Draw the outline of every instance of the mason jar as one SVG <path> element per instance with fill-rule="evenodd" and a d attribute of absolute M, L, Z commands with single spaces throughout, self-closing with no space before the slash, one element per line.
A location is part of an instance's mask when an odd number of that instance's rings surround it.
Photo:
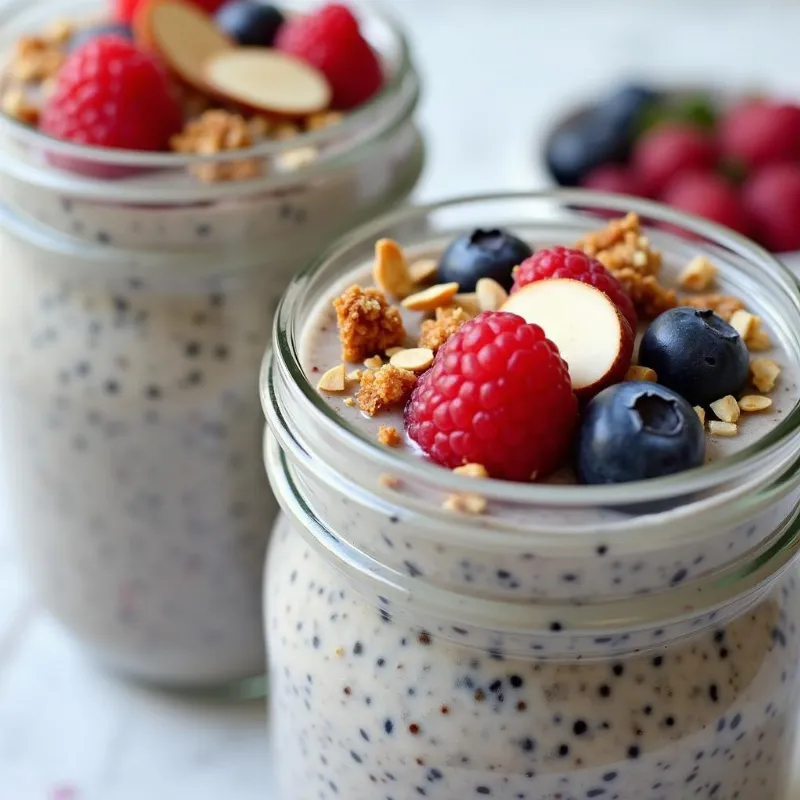
<path fill-rule="evenodd" d="M 362 27 L 382 57 L 388 77 L 382 93 L 335 126 L 293 139 L 206 157 L 93 149 L 49 138 L 4 116 L 0 121 L 0 234 L 5 276 L 0 315 L 0 456 L 21 549 L 37 598 L 87 651 L 114 669 L 143 680 L 179 686 L 216 686 L 264 671 L 260 591 L 263 559 L 275 505 L 263 473 L 257 374 L 278 298 L 293 274 L 333 236 L 406 198 L 420 177 L 423 147 L 413 119 L 420 87 L 402 31 L 377 11 L 361 8 Z M 55 17 L 97 10 L 92 4 L 18 3 L 0 21 L 1 48 L 8 53 L 23 32 L 37 31 Z M 258 164 L 250 180 L 203 182 L 194 177 L 199 166 L 225 167 L 243 160 Z M 292 152 L 311 148 L 315 157 L 293 170 Z"/>
<path fill-rule="evenodd" d="M 340 242 L 293 281 L 278 311 L 273 346 L 262 369 L 261 394 L 268 423 L 264 460 L 284 515 L 277 520 L 266 567 L 265 616 L 271 683 L 270 720 L 279 794 L 286 800 L 345 797 L 366 800 L 467 797 L 650 800 L 780 798 L 791 768 L 798 700 L 798 585 L 794 563 L 800 541 L 800 424 L 795 378 L 800 360 L 800 293 L 791 275 L 768 253 L 733 233 L 645 201 L 574 191 L 473 198 L 398 213 L 362 228 Z M 314 309 L 348 273 L 367 264 L 375 239 L 389 236 L 412 250 L 434 251 L 463 231 L 500 224 L 537 246 L 573 242 L 613 214 L 637 211 L 668 266 L 704 253 L 719 266 L 726 290 L 748 300 L 782 350 L 788 410 L 761 436 L 713 463 L 672 476 L 618 485 L 588 486 L 476 481 L 428 463 L 406 449 L 393 450 L 318 393 L 301 360 L 302 339 Z M 454 514 L 448 496 L 479 491 L 487 503 L 484 514 Z"/>

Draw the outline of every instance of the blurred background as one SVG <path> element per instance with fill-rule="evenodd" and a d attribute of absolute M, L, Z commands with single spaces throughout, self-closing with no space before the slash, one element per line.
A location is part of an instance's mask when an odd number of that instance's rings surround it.
<path fill-rule="evenodd" d="M 797 35 L 800 30 L 800 3 L 757 0 L 609 0 L 601 3 L 590 0 L 384 0 L 408 30 L 425 89 L 420 117 L 428 147 L 428 166 L 416 196 L 421 200 L 479 191 L 540 188 L 550 181 L 543 163 L 542 142 L 555 120 L 577 103 L 589 101 L 630 79 L 661 84 L 714 86 L 739 91 L 758 90 L 800 100 Z M 5 800 L 139 800 L 149 798 L 250 800 L 270 798 L 263 707 L 258 703 L 232 707 L 149 692 L 117 682 L 92 668 L 29 596 L 6 525 L 0 524 L 0 799 Z"/>

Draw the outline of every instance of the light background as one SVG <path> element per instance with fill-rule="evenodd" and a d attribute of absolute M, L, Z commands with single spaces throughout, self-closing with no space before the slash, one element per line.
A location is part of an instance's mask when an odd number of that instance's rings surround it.
<path fill-rule="evenodd" d="M 429 145 L 429 166 L 417 196 L 422 199 L 485 190 L 533 188 L 543 182 L 535 142 L 560 108 L 628 76 L 737 87 L 773 89 L 800 97 L 800 3 L 652 0 L 600 2 L 510 0 L 389 0 L 387 4 L 408 25 L 426 88 L 420 117 Z M 0 524 L 0 800 L 277 800 L 270 792 L 262 709 L 257 705 L 235 708 L 189 703 L 122 685 L 94 671 L 30 599 L 14 553 L 9 526 Z"/>

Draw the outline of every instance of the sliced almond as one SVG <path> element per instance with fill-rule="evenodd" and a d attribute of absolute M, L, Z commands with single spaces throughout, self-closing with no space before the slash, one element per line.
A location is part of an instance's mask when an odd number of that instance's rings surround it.
<path fill-rule="evenodd" d="M 708 431 L 710 435 L 721 437 L 735 437 L 738 433 L 738 429 L 737 424 L 723 421 L 711 420 L 708 424 Z"/>
<path fill-rule="evenodd" d="M 435 276 L 437 272 L 438 264 L 437 260 L 432 258 L 420 259 L 412 263 L 409 268 L 410 274 L 412 279 L 415 284 L 425 284 L 432 280 Z"/>
<path fill-rule="evenodd" d="M 489 477 L 489 474 L 485 467 L 481 464 L 475 463 L 468 463 L 454 469 L 453 468 L 453 473 L 478 479 L 485 479 Z"/>
<path fill-rule="evenodd" d="M 344 364 L 340 364 L 326 371 L 321 377 L 317 385 L 317 389 L 322 392 L 331 393 L 344 392 L 346 385 L 346 372 Z"/>
<path fill-rule="evenodd" d="M 372 370 L 376 370 L 380 368 L 383 364 L 382 358 L 378 355 L 374 355 L 364 360 L 363 365 L 368 368 Z"/>
<path fill-rule="evenodd" d="M 624 378 L 625 381 L 636 381 L 657 382 L 657 375 L 655 371 L 648 367 L 636 365 L 631 365 Z"/>
<path fill-rule="evenodd" d="M 454 282 L 450 283 L 438 284 L 422 291 L 405 298 L 402 302 L 403 306 L 411 310 L 418 311 L 431 311 L 443 306 L 447 305 L 452 302 L 458 291 L 458 284 Z"/>
<path fill-rule="evenodd" d="M 359 382 L 361 375 L 361 369 L 356 369 L 346 374 L 346 380 L 350 381 Z"/>
<path fill-rule="evenodd" d="M 257 111 L 291 115 L 302 115 L 309 114 L 328 108 L 332 97 L 331 87 L 322 73 L 304 61 L 274 48 L 243 47 L 232 49 L 224 49 L 214 53 L 203 62 L 203 77 L 212 90 L 223 97 Z"/>
<path fill-rule="evenodd" d="M 414 285 L 406 258 L 401 247 L 392 239 L 381 239 L 376 242 L 375 249 L 375 259 L 372 272 L 374 282 L 383 292 L 398 298 L 407 297 L 414 289 Z"/>
<path fill-rule="evenodd" d="M 761 395 L 745 395 L 738 402 L 740 411 L 749 413 L 760 412 L 770 408 L 773 402 L 771 398 Z"/>
<path fill-rule="evenodd" d="M 758 325 L 758 318 L 743 309 L 741 309 L 734 312 L 729 321 L 729 323 L 739 334 L 742 339 L 746 342 Z"/>
<path fill-rule="evenodd" d="M 212 18 L 196 5 L 182 0 L 147 0 L 134 17 L 134 32 L 136 40 L 148 49 L 156 51 L 173 71 L 184 81 L 206 94 L 209 88 L 206 80 L 205 69 L 209 60 L 218 54 L 234 50 L 234 42 L 217 27 Z"/>
<path fill-rule="evenodd" d="M 720 399 L 711 403 L 710 407 L 719 420 L 729 423 L 734 423 L 738 422 L 740 415 L 740 409 L 736 399 L 732 395 L 728 395 Z"/>
<path fill-rule="evenodd" d="M 694 410 L 697 416 L 701 423 L 701 425 L 705 426 L 706 414 L 705 409 L 700 406 L 694 406 Z"/>
<path fill-rule="evenodd" d="M 460 308 L 471 317 L 477 316 L 482 311 L 478 300 L 477 293 L 457 293 L 453 299 L 452 304 Z"/>
<path fill-rule="evenodd" d="M 421 372 L 429 368 L 433 362 L 434 358 L 434 353 L 430 348 L 419 347 L 415 348 L 405 349 L 398 353 L 395 353 L 390 359 L 390 364 L 395 367 L 408 370 L 414 372 Z"/>
<path fill-rule="evenodd" d="M 476 294 L 479 307 L 481 311 L 496 311 L 505 303 L 508 298 L 508 294 L 504 288 L 496 281 L 490 278 L 482 278 L 477 281 L 476 288 Z"/>
<path fill-rule="evenodd" d="M 770 392 L 774 387 L 781 370 L 780 366 L 772 359 L 762 357 L 758 357 L 751 360 L 750 365 L 750 369 L 753 383 L 758 390 L 763 393 Z"/>
<path fill-rule="evenodd" d="M 681 287 L 688 291 L 704 291 L 710 288 L 714 284 L 718 272 L 717 268 L 709 259 L 704 256 L 697 256 L 688 263 L 681 272 L 679 276 L 679 282 Z"/>

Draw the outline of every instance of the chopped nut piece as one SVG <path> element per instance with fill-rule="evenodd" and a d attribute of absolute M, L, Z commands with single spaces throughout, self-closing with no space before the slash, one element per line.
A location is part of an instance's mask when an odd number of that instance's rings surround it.
<path fill-rule="evenodd" d="M 359 389 L 356 400 L 359 408 L 371 417 L 380 411 L 405 402 L 411 394 L 417 379 L 415 373 L 386 364 L 376 371 L 365 371 L 361 377 Z"/>
<path fill-rule="evenodd" d="M 376 370 L 382 366 L 383 362 L 382 358 L 378 355 L 374 355 L 364 360 L 363 365 L 369 369 Z"/>
<path fill-rule="evenodd" d="M 662 286 L 654 275 L 644 275 L 634 267 L 624 267 L 617 270 L 610 270 L 630 295 L 638 315 L 642 320 L 651 320 L 678 304 L 677 295 L 674 290 Z"/>
<path fill-rule="evenodd" d="M 213 109 L 205 112 L 198 118 L 188 121 L 182 132 L 171 137 L 170 144 L 173 151 L 184 154 L 210 155 L 249 148 L 254 144 L 253 132 L 243 116 L 220 109 Z M 249 179 L 261 176 L 263 169 L 262 159 L 254 158 L 193 165 L 190 170 L 202 182 L 214 182 Z"/>
<path fill-rule="evenodd" d="M 781 372 L 781 368 L 774 360 L 762 357 L 758 357 L 751 360 L 750 365 L 751 374 L 754 386 L 762 393 L 770 392 L 774 387 L 776 381 Z"/>
<path fill-rule="evenodd" d="M 346 377 L 347 381 L 359 381 L 361 376 L 362 371 L 359 368 L 347 373 Z"/>
<path fill-rule="evenodd" d="M 742 340 L 746 342 L 755 329 L 760 326 L 759 318 L 751 314 L 742 308 L 733 313 L 729 321 L 731 325 L 739 334 Z"/>
<path fill-rule="evenodd" d="M 681 298 L 680 305 L 687 306 L 703 310 L 706 309 L 711 310 L 724 320 L 730 321 L 733 315 L 736 311 L 744 309 L 744 304 L 738 298 L 731 296 L 719 294 L 706 294 Z"/>
<path fill-rule="evenodd" d="M 736 399 L 732 395 L 728 395 L 720 399 L 711 403 L 710 407 L 719 420 L 729 423 L 734 423 L 738 422 L 740 415 L 740 409 Z"/>
<path fill-rule="evenodd" d="M 418 348 L 404 349 L 391 357 L 390 362 L 393 366 L 415 372 L 422 372 L 430 367 L 434 359 L 434 352 L 429 348 Z"/>
<path fill-rule="evenodd" d="M 447 305 L 451 303 L 458 291 L 458 284 L 454 282 L 450 283 L 440 284 L 430 287 L 405 298 L 402 302 L 403 306 L 411 310 L 418 311 L 431 311 Z"/>
<path fill-rule="evenodd" d="M 67 20 L 63 19 L 56 19 L 47 25 L 44 34 L 44 38 L 51 43 L 58 45 L 65 45 L 70 39 L 75 31 L 75 25 Z"/>
<path fill-rule="evenodd" d="M 771 398 L 760 395 L 745 395 L 738 402 L 740 410 L 747 413 L 761 412 L 771 407 L 773 402 Z"/>
<path fill-rule="evenodd" d="M 55 76 L 58 72 L 66 58 L 66 54 L 61 42 L 53 40 L 46 36 L 25 36 L 18 40 L 14 56 L 9 68 L 10 75 L 15 79 L 20 82 L 37 84 Z"/>
<path fill-rule="evenodd" d="M 470 318 L 461 307 L 448 307 L 437 309 L 435 319 L 422 321 L 418 346 L 428 348 L 435 353 L 446 342 L 449 337 L 459 330 L 462 325 Z"/>
<path fill-rule="evenodd" d="M 294 123 L 289 121 L 285 121 L 277 124 L 271 131 L 271 138 L 275 140 L 282 141 L 290 140 L 300 135 L 301 129 Z"/>
<path fill-rule="evenodd" d="M 29 101 L 26 94 L 23 90 L 17 88 L 13 88 L 6 92 L 2 99 L 2 111 L 14 119 L 25 124 L 33 126 L 38 125 L 40 116 L 40 109 Z"/>
<path fill-rule="evenodd" d="M 344 391 L 346 387 L 345 367 L 343 363 L 327 370 L 320 379 L 317 385 L 318 391 L 329 393 L 336 393 Z"/>
<path fill-rule="evenodd" d="M 626 374 L 624 380 L 629 381 L 638 381 L 657 382 L 657 375 L 655 371 L 648 367 L 636 365 L 631 365 Z"/>
<path fill-rule="evenodd" d="M 701 425 L 705 426 L 706 414 L 705 409 L 700 406 L 694 406 L 694 410 L 698 417 L 701 423 Z"/>
<path fill-rule="evenodd" d="M 433 279 L 437 272 L 438 264 L 437 259 L 429 258 L 420 259 L 410 264 L 409 270 L 412 279 L 415 284 L 422 284 L 427 283 Z"/>
<path fill-rule="evenodd" d="M 684 290 L 691 291 L 704 291 L 708 289 L 715 283 L 718 272 L 717 268 L 709 259 L 704 256 L 700 255 L 691 260 L 684 268 L 679 276 L 679 283 Z"/>
<path fill-rule="evenodd" d="M 373 279 L 378 287 L 387 294 L 400 298 L 407 297 L 414 289 L 414 285 L 404 253 L 398 244 L 390 239 L 381 239 L 376 242 L 375 249 L 375 259 L 372 273 Z"/>
<path fill-rule="evenodd" d="M 453 299 L 452 305 L 462 309 L 469 318 L 476 316 L 482 312 L 478 300 L 477 293 L 472 293 L 457 293 Z"/>
<path fill-rule="evenodd" d="M 508 294 L 504 288 L 497 282 L 490 278 L 482 278 L 477 281 L 476 288 L 476 293 L 479 307 L 481 311 L 497 311 L 508 298 Z"/>
<path fill-rule="evenodd" d="M 468 463 L 454 469 L 453 473 L 479 479 L 484 479 L 489 477 L 489 474 L 485 467 L 481 464 L 475 463 Z"/>
<path fill-rule="evenodd" d="M 359 362 L 390 347 L 402 345 L 406 338 L 406 332 L 398 309 L 388 304 L 384 295 L 380 290 L 372 288 L 364 289 L 354 284 L 332 303 L 336 310 L 340 339 L 342 343 L 342 359 L 348 362 Z"/>
<path fill-rule="evenodd" d="M 315 131 L 325 129 L 342 121 L 343 115 L 341 112 L 329 110 L 315 113 L 308 116 L 305 120 L 305 127 L 307 131 Z"/>
<path fill-rule="evenodd" d="M 381 474 L 379 477 L 379 483 L 383 486 L 387 488 L 396 488 L 400 485 L 401 481 L 395 476 L 387 474 Z"/>
<path fill-rule="evenodd" d="M 736 424 L 730 422 L 711 420 L 708 424 L 708 431 L 710 435 L 721 437 L 735 437 L 738 433 L 738 428 Z"/>
<path fill-rule="evenodd" d="M 759 328 L 751 333 L 746 342 L 749 350 L 756 352 L 760 352 L 768 350 L 772 348 L 772 342 L 767 332 L 759 327 Z"/>
<path fill-rule="evenodd" d="M 318 157 L 318 151 L 316 147 L 310 146 L 304 146 L 287 151 L 280 154 L 276 157 L 276 161 L 284 171 L 289 171 L 297 170 L 312 164 Z"/>
<path fill-rule="evenodd" d="M 402 442 L 402 437 L 396 427 L 392 426 L 385 426 L 383 425 L 379 427 L 378 436 L 380 443 L 390 447 L 398 447 Z"/>
<path fill-rule="evenodd" d="M 652 249 L 649 240 L 642 234 L 639 216 L 631 212 L 626 217 L 611 220 L 605 229 L 587 234 L 583 239 L 576 243 L 576 247 L 599 260 L 614 274 L 620 269 L 633 268 L 643 276 L 658 276 L 663 259 L 660 253 Z"/>
<path fill-rule="evenodd" d="M 450 494 L 443 504 L 443 508 L 449 511 L 474 515 L 479 515 L 485 512 L 487 506 L 487 502 L 485 498 L 479 495 L 470 493 Z"/>
<path fill-rule="evenodd" d="M 347 397 L 343 399 L 344 404 L 348 406 L 349 407 L 353 407 L 355 406 L 355 402 L 354 398 L 350 397 Z"/>

